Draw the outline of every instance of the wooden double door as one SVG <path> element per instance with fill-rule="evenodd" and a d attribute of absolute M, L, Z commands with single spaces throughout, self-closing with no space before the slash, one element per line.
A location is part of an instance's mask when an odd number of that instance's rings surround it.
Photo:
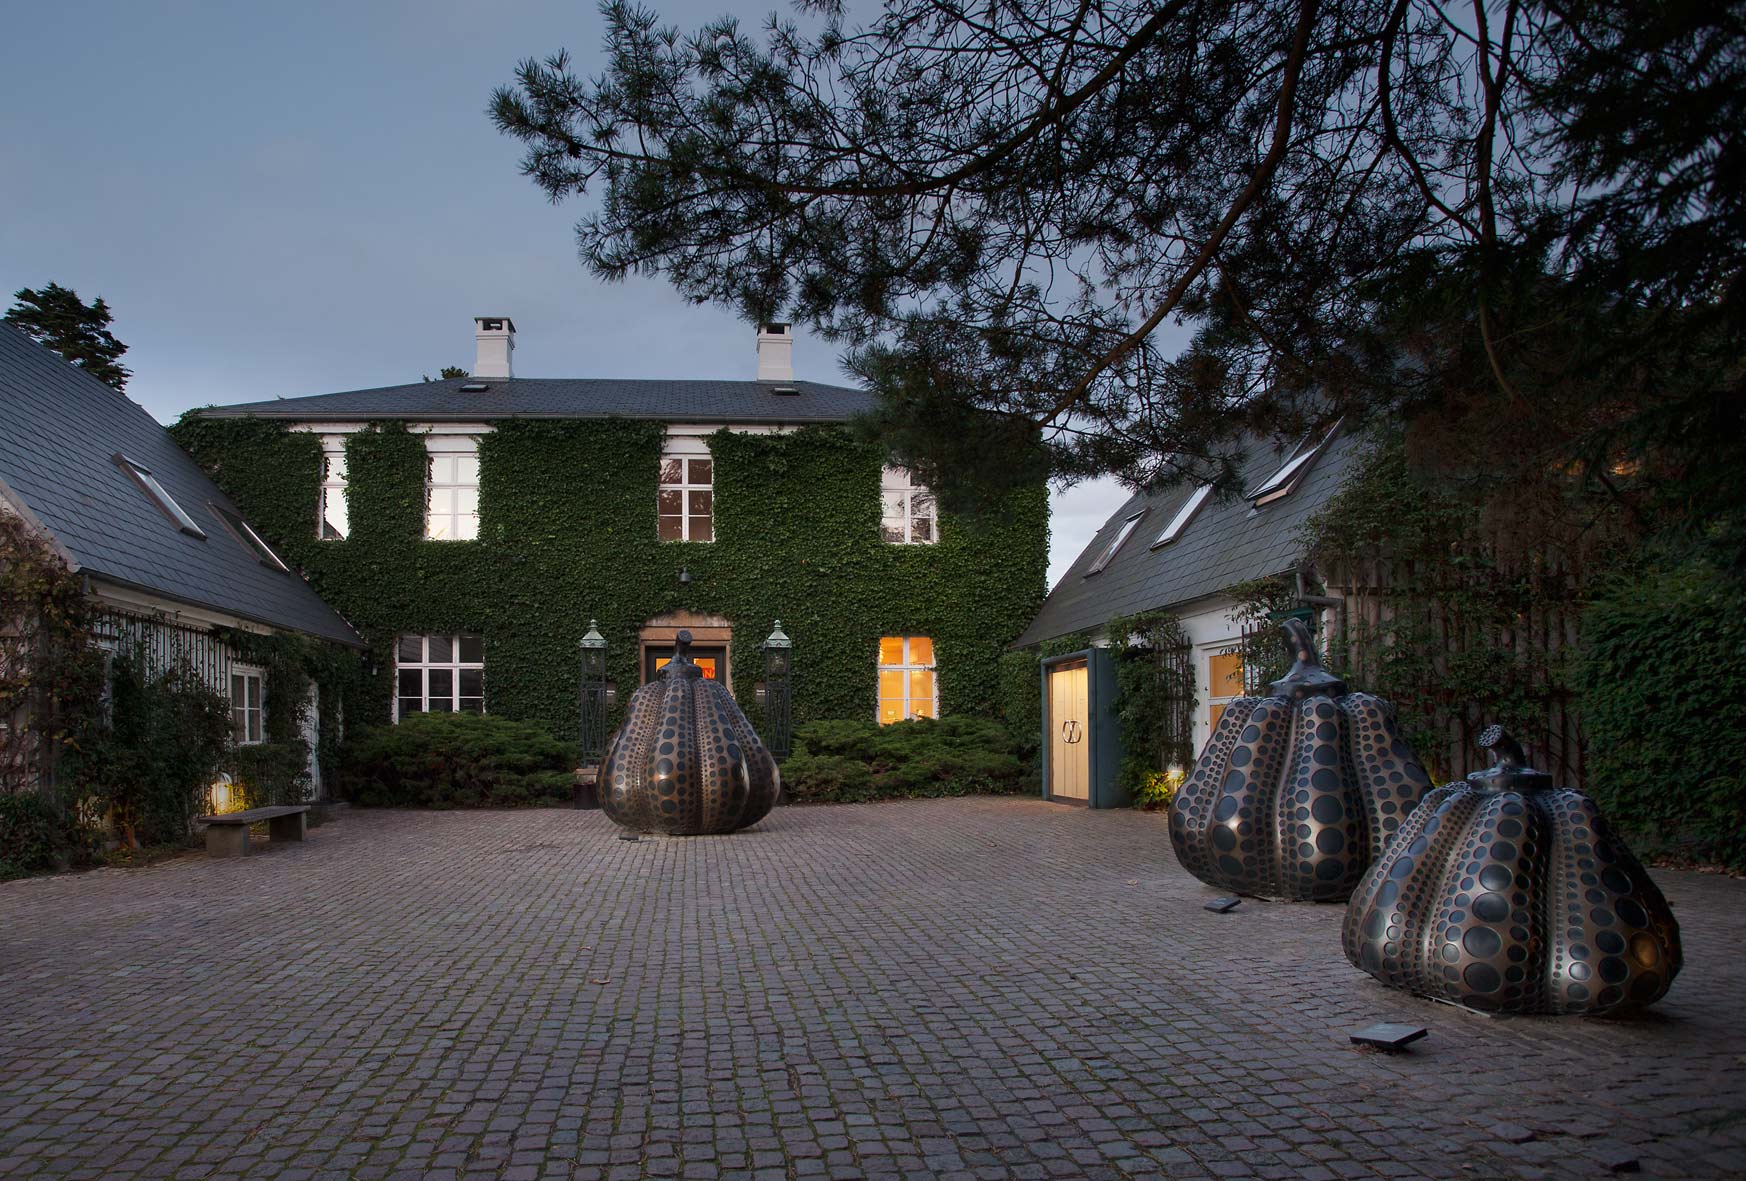
<path fill-rule="evenodd" d="M 1049 710 L 1048 725 L 1049 793 L 1051 798 L 1081 802 L 1089 802 L 1089 750 L 1088 667 L 1084 661 L 1050 667 L 1047 672 Z"/>

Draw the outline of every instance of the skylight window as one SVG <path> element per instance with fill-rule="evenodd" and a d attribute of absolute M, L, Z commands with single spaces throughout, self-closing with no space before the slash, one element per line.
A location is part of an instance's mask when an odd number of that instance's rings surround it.
<path fill-rule="evenodd" d="M 1208 498 L 1212 490 L 1212 485 L 1202 485 L 1195 490 L 1158 535 L 1152 544 L 1152 548 L 1157 548 L 1175 541 L 1180 536 Z"/>
<path fill-rule="evenodd" d="M 1145 514 L 1144 510 L 1126 519 L 1111 541 L 1087 571 L 1086 576 L 1098 573 L 1104 570 L 1133 532 Z"/>
<path fill-rule="evenodd" d="M 1312 445 L 1300 445 L 1298 452 L 1260 486 L 1250 493 L 1249 498 L 1257 508 L 1283 498 L 1293 492 L 1316 458 L 1334 437 L 1340 425 L 1337 421 L 1323 438 Z"/>
<path fill-rule="evenodd" d="M 208 505 L 240 542 L 252 551 L 263 565 L 281 572 L 288 572 L 288 567 L 240 515 L 214 504 Z"/>
<path fill-rule="evenodd" d="M 160 510 L 183 532 L 200 539 L 206 539 L 206 533 L 176 501 L 147 468 L 118 452 L 112 459 L 153 501 Z"/>
<path fill-rule="evenodd" d="M 489 388 L 486 382 L 480 381 L 468 381 L 459 386 L 460 392 L 484 392 Z"/>

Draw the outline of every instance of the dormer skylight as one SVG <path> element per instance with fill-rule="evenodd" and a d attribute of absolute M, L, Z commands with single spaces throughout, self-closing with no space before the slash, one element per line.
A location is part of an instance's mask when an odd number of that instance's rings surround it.
<path fill-rule="evenodd" d="M 773 387 L 771 391 L 773 395 L 782 396 L 798 396 L 800 392 L 797 387 L 777 385 Z"/>
<path fill-rule="evenodd" d="M 1180 536 L 1211 494 L 1212 485 L 1202 485 L 1195 490 L 1182 505 L 1153 542 L 1151 548 L 1157 548 L 1175 541 Z"/>
<path fill-rule="evenodd" d="M 1145 515 L 1144 509 L 1126 519 L 1113 538 L 1085 573 L 1087 577 L 1102 571 L 1116 555 L 1122 546 L 1134 531 L 1140 521 Z"/>
<path fill-rule="evenodd" d="M 1337 422 L 1318 442 L 1310 443 L 1306 440 L 1286 463 L 1264 482 L 1248 495 L 1255 507 L 1260 507 L 1290 495 L 1301 482 L 1316 458 L 1334 438 L 1341 424 Z"/>
<path fill-rule="evenodd" d="M 254 553 L 261 564 L 281 572 L 289 572 L 289 568 L 240 515 L 214 504 L 208 505 L 217 514 L 236 539 Z"/>
<path fill-rule="evenodd" d="M 182 508 L 146 467 L 117 452 L 112 459 L 148 496 L 160 510 L 183 532 L 200 539 L 205 539 L 207 535 L 186 511 Z"/>
<path fill-rule="evenodd" d="M 458 387 L 461 392 L 485 392 L 489 388 L 486 382 L 480 381 L 466 381 Z"/>

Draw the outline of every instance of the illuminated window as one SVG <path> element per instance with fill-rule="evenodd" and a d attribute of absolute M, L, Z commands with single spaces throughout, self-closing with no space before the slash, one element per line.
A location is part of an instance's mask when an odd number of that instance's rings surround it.
<path fill-rule="evenodd" d="M 397 645 L 396 720 L 421 712 L 484 712 L 483 687 L 483 640 L 478 635 L 401 635 Z"/>
<path fill-rule="evenodd" d="M 878 719 L 881 725 L 909 719 L 938 717 L 938 698 L 933 641 L 927 637 L 885 637 L 880 639 L 878 677 L 879 681 Z"/>
<path fill-rule="evenodd" d="M 434 540 L 475 540 L 479 533 L 479 464 L 476 438 L 431 436 L 427 438 L 428 460 L 426 538 Z"/>
<path fill-rule="evenodd" d="M 1195 490 L 1176 513 L 1152 543 L 1153 549 L 1173 542 L 1180 536 L 1208 498 L 1212 490 L 1211 485 L 1203 485 Z"/>
<path fill-rule="evenodd" d="M 702 439 L 670 438 L 662 455 L 658 491 L 658 538 L 663 541 L 713 542 L 713 462 Z"/>
<path fill-rule="evenodd" d="M 917 483 L 905 468 L 885 467 L 882 478 L 882 537 L 887 542 L 897 544 L 930 544 L 938 540 L 936 499 L 924 485 Z"/>
<path fill-rule="evenodd" d="M 112 459 L 148 496 L 162 512 L 174 522 L 181 531 L 200 539 L 205 539 L 206 534 L 161 484 L 149 469 L 117 452 Z"/>
<path fill-rule="evenodd" d="M 1122 546 L 1133 532 L 1145 514 L 1145 509 L 1126 519 L 1115 535 L 1086 572 L 1087 576 L 1101 572 L 1116 555 Z"/>
<path fill-rule="evenodd" d="M 323 436 L 322 441 L 322 465 L 318 512 L 318 538 L 325 540 L 345 539 L 349 532 L 349 516 L 347 498 L 347 474 L 344 436 Z"/>
<path fill-rule="evenodd" d="M 1241 649 L 1234 646 L 1228 649 L 1211 653 L 1208 659 L 1209 735 L 1216 728 L 1229 702 L 1244 694 L 1244 667 Z"/>
<path fill-rule="evenodd" d="M 257 669 L 233 667 L 230 675 L 232 738 L 237 745 L 257 744 L 263 742 L 263 673 Z"/>

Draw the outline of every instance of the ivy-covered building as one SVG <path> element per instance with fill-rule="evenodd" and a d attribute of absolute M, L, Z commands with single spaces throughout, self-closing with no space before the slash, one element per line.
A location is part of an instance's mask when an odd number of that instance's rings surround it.
<path fill-rule="evenodd" d="M 367 638 L 374 661 L 364 716 L 384 723 L 416 712 L 472 710 L 541 721 L 566 736 L 579 725 L 579 639 L 598 620 L 620 704 L 669 657 L 677 630 L 688 627 L 709 673 L 724 680 L 756 720 L 753 686 L 762 678 L 762 643 L 778 619 L 794 643 L 793 720 L 828 718 L 898 719 L 996 710 L 1001 653 L 1032 617 L 1044 591 L 1048 508 L 1044 486 L 1015 494 L 997 519 L 966 522 L 940 510 L 931 493 L 847 427 L 871 402 L 863 391 L 794 379 L 789 327 L 769 324 L 758 333 L 755 381 L 532 379 L 513 375 L 515 327 L 507 316 L 475 320 L 476 360 L 471 377 L 210 408 L 189 413 L 174 432 L 287 559 Z"/>
<path fill-rule="evenodd" d="M 1140 771 L 1168 761 L 1182 770 L 1206 742 L 1229 700 L 1260 689 L 1263 678 L 1251 659 L 1257 641 L 1272 652 L 1273 626 L 1254 612 L 1259 598 L 1317 616 L 1321 634 L 1339 630 L 1342 599 L 1319 593 L 1315 572 L 1306 566 L 1304 526 L 1340 490 L 1361 453 L 1362 442 L 1336 425 L 1333 431 L 1287 444 L 1257 439 L 1248 447 L 1240 495 L 1221 497 L 1209 486 L 1185 486 L 1134 495 L 1110 516 L 1059 580 L 1014 646 L 1042 658 L 1041 748 L 1046 795 L 1100 805 L 1121 803 Z M 1147 686 L 1165 686 L 1144 711 L 1152 749 L 1128 751 L 1125 770 L 1117 721 L 1123 706 L 1116 661 L 1144 666 Z"/>
<path fill-rule="evenodd" d="M 0 324 L 0 795 L 42 789 L 55 778 L 57 745 L 74 725 L 65 712 L 99 705 L 117 659 L 126 659 L 147 679 L 182 668 L 231 703 L 232 738 L 237 749 L 306 743 L 292 758 L 307 769 L 298 786 L 313 799 L 322 789 L 318 752 L 339 730 L 338 670 L 324 695 L 311 667 L 342 670 L 361 638 L 280 557 L 235 502 L 220 490 L 142 407 L 7 324 Z M 72 666 L 86 664 L 67 644 L 104 654 L 102 684 L 71 685 Z"/>

